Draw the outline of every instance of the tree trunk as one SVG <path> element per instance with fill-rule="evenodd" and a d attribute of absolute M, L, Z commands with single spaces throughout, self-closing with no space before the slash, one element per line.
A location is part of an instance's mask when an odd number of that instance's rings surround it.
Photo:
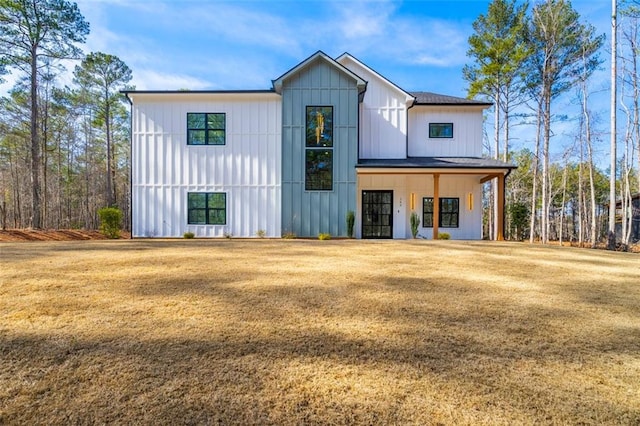
<path fill-rule="evenodd" d="M 32 195 L 31 227 L 35 229 L 41 229 L 42 225 L 41 210 L 41 193 L 40 170 L 41 161 L 40 142 L 38 123 L 38 103 L 37 90 L 38 86 L 37 71 L 37 46 L 33 46 L 31 53 L 31 88 L 30 92 L 31 96 L 31 117 L 30 121 L 31 141 L 31 173 Z"/>
<path fill-rule="evenodd" d="M 108 92 L 105 95 L 106 102 L 105 109 L 105 126 L 106 134 L 107 156 L 106 160 L 107 164 L 106 189 L 106 202 L 108 207 L 112 207 L 115 203 L 115 199 L 113 191 L 114 187 L 112 172 L 112 148 L 110 130 L 110 111 L 108 99 Z"/>
<path fill-rule="evenodd" d="M 543 151 L 542 188 L 542 210 L 541 233 L 541 239 L 543 244 L 548 244 L 550 228 L 550 204 L 549 165 L 549 152 L 551 128 L 551 114 L 550 110 L 551 104 L 551 87 L 547 77 L 544 84 L 543 93 Z"/>
<path fill-rule="evenodd" d="M 578 239 L 579 247 L 582 247 L 584 239 L 583 228 L 583 218 L 584 202 L 583 193 L 584 191 L 583 174 L 584 152 L 583 154 L 584 147 L 583 142 L 580 136 L 579 158 L 578 175 L 578 198 L 577 213 L 578 235 Z M 574 219 L 574 224 L 576 222 Z M 574 227 L 575 230 L 575 224 Z"/>
<path fill-rule="evenodd" d="M 498 210 L 498 197 L 497 193 L 498 189 L 498 184 L 497 179 L 493 179 L 491 184 L 492 192 L 492 213 L 491 217 L 493 218 L 491 230 L 491 239 L 496 241 L 498 233 L 497 226 L 499 221 L 497 220 Z M 493 158 L 497 159 L 499 158 L 500 144 L 499 138 L 500 134 L 500 108 L 501 108 L 499 91 L 496 91 L 495 101 L 496 100 L 495 110 L 494 137 L 494 154 Z"/>
<path fill-rule="evenodd" d="M 610 189 L 608 230 L 607 247 L 608 250 L 615 250 L 616 246 L 615 224 L 616 220 L 616 163 L 617 155 L 616 151 L 617 135 L 616 127 L 617 89 L 617 15 L 617 0 L 612 0 L 611 33 L 611 77 L 610 136 Z"/>
<path fill-rule="evenodd" d="M 566 196 L 567 176 L 569 166 L 567 161 L 563 172 L 562 187 L 562 198 L 560 214 L 559 223 L 559 233 L 558 231 L 560 247 L 562 246 L 563 240 L 563 231 L 565 211 Z"/>
<path fill-rule="evenodd" d="M 533 168 L 532 191 L 531 205 L 530 228 L 530 243 L 533 243 L 535 239 L 535 233 L 537 198 L 537 188 L 538 174 L 540 150 L 541 118 L 541 105 L 539 101 L 536 122 L 536 142 L 535 155 L 533 159 Z"/>

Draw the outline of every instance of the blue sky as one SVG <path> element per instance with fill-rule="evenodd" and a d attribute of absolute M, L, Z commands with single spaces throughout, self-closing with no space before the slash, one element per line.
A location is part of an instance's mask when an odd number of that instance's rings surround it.
<path fill-rule="evenodd" d="M 466 54 L 474 20 L 487 11 L 490 0 L 331 1 L 207 0 L 81 0 L 76 2 L 92 29 L 83 48 L 86 53 L 98 51 L 116 55 L 133 70 L 133 84 L 140 90 L 208 90 L 271 89 L 271 81 L 320 49 L 332 57 L 348 52 L 404 89 L 410 91 L 429 91 L 465 98 L 467 85 L 462 76 L 462 67 L 470 61 Z M 572 4 L 584 21 L 593 24 L 599 33 L 607 34 L 609 44 L 611 3 L 607 0 L 574 0 Z M 596 107 L 605 123 L 609 113 L 609 86 L 608 53 L 604 49 L 601 56 L 607 61 L 591 82 L 596 92 Z M 531 145 L 531 129 L 520 127 L 512 132 L 515 147 Z M 575 110 L 574 93 L 568 93 L 553 106 L 563 112 Z M 556 124 L 555 133 L 566 140 L 576 123 Z M 0 87 L 0 94 L 8 90 L 15 78 L 9 76 L 6 83 Z M 71 84 L 70 72 L 60 78 L 62 84 Z M 567 142 L 563 141 L 556 146 L 564 146 Z M 69 72 L 75 64 L 68 64 Z"/>
<path fill-rule="evenodd" d="M 133 70 L 134 83 L 138 89 L 172 90 L 177 89 L 269 89 L 273 80 L 319 49 L 334 57 L 347 51 L 406 90 L 424 90 L 465 97 L 466 85 L 461 76 L 461 69 L 469 60 L 466 55 L 468 38 L 472 31 L 472 23 L 480 13 L 486 13 L 489 0 L 447 1 L 425 0 L 403 1 L 279 1 L 257 0 L 232 1 L 192 0 L 83 0 L 78 2 L 81 11 L 91 25 L 91 32 L 84 47 L 86 51 L 100 51 L 118 56 Z M 603 33 L 608 31 L 610 3 L 605 0 L 576 0 L 573 4 L 576 10 Z"/>

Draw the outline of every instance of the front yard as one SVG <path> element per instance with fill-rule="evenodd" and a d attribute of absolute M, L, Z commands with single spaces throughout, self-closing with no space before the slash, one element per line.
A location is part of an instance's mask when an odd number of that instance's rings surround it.
<path fill-rule="evenodd" d="M 183 240 L 165 241 L 134 240 L 15 243 L 0 243 L 0 424 L 77 423 L 174 424 L 640 424 L 640 259 L 637 254 L 505 243 L 440 241 Z"/>

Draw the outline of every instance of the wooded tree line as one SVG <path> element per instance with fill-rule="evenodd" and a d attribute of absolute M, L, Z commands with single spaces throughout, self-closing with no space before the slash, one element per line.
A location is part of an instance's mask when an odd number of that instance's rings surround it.
<path fill-rule="evenodd" d="M 129 126 L 128 109 L 120 92 L 132 78 L 131 71 L 120 59 L 107 53 L 95 52 L 83 55 L 79 45 L 84 42 L 89 32 L 89 26 L 76 5 L 65 0 L 0 0 L 0 76 L 10 71 L 18 80 L 8 95 L 0 99 L 0 225 L 4 228 L 77 228 L 96 229 L 98 225 L 97 210 L 106 206 L 119 207 L 125 214 L 125 227 L 129 226 Z M 60 78 L 66 71 L 62 64 L 66 60 L 76 60 L 72 85 L 60 85 Z"/>
<path fill-rule="evenodd" d="M 601 159 L 609 154 L 602 146 L 609 132 L 604 111 L 596 109 L 593 98 L 605 88 L 592 81 L 595 70 L 601 69 L 605 38 L 579 16 L 567 0 L 547 0 L 531 4 L 514 0 L 494 0 L 473 25 L 474 33 L 469 39 L 469 63 L 462 72 L 469 83 L 469 97 L 484 97 L 495 104 L 490 118 L 494 129 L 487 137 L 489 155 L 518 165 L 507 181 L 507 237 L 514 239 L 567 240 L 595 244 L 606 237 L 609 199 L 609 170 L 603 169 Z M 129 119 L 127 106 L 120 92 L 131 81 L 131 70 L 118 57 L 97 51 L 83 56 L 80 46 L 90 31 L 76 4 L 65 0 L 0 0 L 0 76 L 10 72 L 19 79 L 8 95 L 0 99 L 0 220 L 2 228 L 97 228 L 97 209 L 113 205 L 123 210 L 127 230 L 130 223 Z M 620 122 L 615 191 L 621 203 L 622 241 L 628 243 L 632 218 L 631 196 L 640 190 L 640 139 L 638 58 L 639 54 L 639 0 L 629 0 L 621 4 L 617 49 L 620 66 L 618 70 Z M 63 61 L 76 60 L 72 85 L 62 85 Z M 558 100 L 572 97 L 575 112 L 567 113 Z M 493 214 L 487 214 L 487 231 L 492 232 Z M 512 142 L 517 132 L 520 148 L 513 149 Z M 495 192 L 489 191 L 488 203 Z"/>
<path fill-rule="evenodd" d="M 486 97 L 495 104 L 492 113 L 493 135 L 488 137 L 492 142 L 488 150 L 492 156 L 516 164 L 519 168 L 510 175 L 507 184 L 507 234 L 509 238 L 539 240 L 545 243 L 551 240 L 568 240 L 595 245 L 608 235 L 609 173 L 614 172 L 616 198 L 621 201 L 620 215 L 622 243 L 629 244 L 633 217 L 632 194 L 640 191 L 640 171 L 639 102 L 640 89 L 638 77 L 639 33 L 638 0 L 624 1 L 618 19 L 617 59 L 622 65 L 617 71 L 619 122 L 617 145 L 622 147 L 615 170 L 602 170 L 602 160 L 611 153 L 602 147 L 611 130 L 606 121 L 605 112 L 595 104 L 592 98 L 605 88 L 592 81 L 594 72 L 602 68 L 605 36 L 597 34 L 593 25 L 585 23 L 567 0 L 548 0 L 531 5 L 513 0 L 494 0 L 489 7 L 473 24 L 474 33 L 469 39 L 468 57 L 473 61 L 463 69 L 464 78 L 469 82 L 469 97 Z M 513 130 L 519 131 L 520 150 L 512 151 Z M 489 213 L 486 228 L 490 232 L 493 218 Z M 566 98 L 571 98 L 572 111 L 567 113 Z"/>

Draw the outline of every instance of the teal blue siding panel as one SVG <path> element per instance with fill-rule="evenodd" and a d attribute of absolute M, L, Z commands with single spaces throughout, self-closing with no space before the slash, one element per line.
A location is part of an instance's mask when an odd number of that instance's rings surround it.
<path fill-rule="evenodd" d="M 293 232 L 300 237 L 316 237 L 319 232 L 327 232 L 334 236 L 346 236 L 346 214 L 348 210 L 356 211 L 356 180 L 355 165 L 357 160 L 358 98 L 358 91 L 355 80 L 337 67 L 331 65 L 320 59 L 283 82 L 282 95 L 282 123 L 283 127 L 282 166 L 282 232 Z M 333 189 L 329 191 L 305 191 L 305 140 L 306 106 L 333 106 L 333 127 L 334 135 L 333 158 Z"/>

